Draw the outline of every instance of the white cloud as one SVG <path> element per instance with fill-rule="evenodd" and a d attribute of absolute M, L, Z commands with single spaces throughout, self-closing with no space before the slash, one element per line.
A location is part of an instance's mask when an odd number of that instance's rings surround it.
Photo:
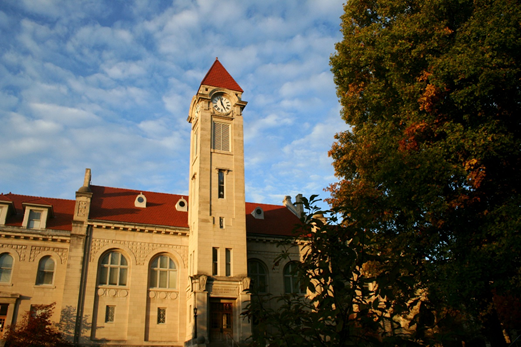
<path fill-rule="evenodd" d="M 188 164 L 190 127 L 186 120 L 191 99 L 216 55 L 245 91 L 243 97 L 249 103 L 244 112 L 247 196 L 250 201 L 280 203 L 285 194 L 315 193 L 331 181 L 333 173 L 327 153 L 333 141 L 333 134 L 345 127 L 338 114 L 339 110 L 328 62 L 336 41 L 341 39 L 339 28 L 343 0 L 303 1 L 256 0 L 252 1 L 228 0 L 217 3 L 211 0 L 178 0 L 171 2 L 154 2 L 135 0 L 129 2 L 45 0 L 5 0 L 0 3 L 0 28 L 3 34 L 0 47 L 0 118 L 7 127 L 0 127 L 0 134 L 7 150 L 1 154 L 0 191 L 66 197 L 70 198 L 81 184 L 85 167 L 93 168 L 93 183 L 155 191 L 186 192 L 188 185 Z"/>
<path fill-rule="evenodd" d="M 102 68 L 109 77 L 115 79 L 121 79 L 134 77 L 141 76 L 145 75 L 147 71 L 145 66 L 142 65 L 142 62 L 120 62 L 122 61 L 109 65 L 103 65 Z"/>
<path fill-rule="evenodd" d="M 30 103 L 29 106 L 35 115 L 48 121 L 55 122 L 53 123 L 71 127 L 83 127 L 91 125 L 100 121 L 99 117 L 89 112 L 80 109 L 61 106 L 57 105 L 38 103 Z"/>

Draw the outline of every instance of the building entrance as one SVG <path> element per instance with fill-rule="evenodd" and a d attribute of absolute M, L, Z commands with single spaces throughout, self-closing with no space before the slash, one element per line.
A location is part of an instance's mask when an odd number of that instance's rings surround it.
<path fill-rule="evenodd" d="M 217 299 L 210 299 L 210 342 L 224 341 L 233 338 L 233 300 Z"/>
<path fill-rule="evenodd" d="M 8 308 L 9 305 L 7 304 L 0 304 L 0 332 L 3 332 L 4 329 L 6 324 L 6 320 Z"/>

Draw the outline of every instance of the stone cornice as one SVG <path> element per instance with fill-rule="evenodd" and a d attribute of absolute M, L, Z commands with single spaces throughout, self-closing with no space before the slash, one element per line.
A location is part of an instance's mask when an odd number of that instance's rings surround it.
<path fill-rule="evenodd" d="M 19 227 L 7 226 L 2 226 L 0 229 L 0 238 L 5 239 L 19 239 L 41 241 L 46 241 L 61 242 L 70 243 L 70 231 L 47 229 L 40 230 L 28 229 Z"/>
<path fill-rule="evenodd" d="M 270 243 L 278 243 L 290 240 L 295 238 L 291 236 L 276 236 L 272 235 L 254 234 L 247 234 L 247 241 L 249 242 Z M 309 242 L 305 239 L 300 238 L 295 240 L 295 243 L 299 245 L 303 245 L 308 243 Z"/>
<path fill-rule="evenodd" d="M 171 227 L 166 226 L 156 225 L 129 223 L 117 223 L 98 220 L 89 220 L 87 223 L 95 228 L 128 231 L 168 235 L 187 236 L 189 235 L 189 228 Z"/>

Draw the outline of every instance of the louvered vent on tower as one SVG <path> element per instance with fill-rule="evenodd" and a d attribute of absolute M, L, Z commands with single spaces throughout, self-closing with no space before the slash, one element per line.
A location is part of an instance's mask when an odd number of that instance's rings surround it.
<path fill-rule="evenodd" d="M 214 122 L 213 125 L 213 148 L 217 150 L 230 151 L 230 124 Z"/>

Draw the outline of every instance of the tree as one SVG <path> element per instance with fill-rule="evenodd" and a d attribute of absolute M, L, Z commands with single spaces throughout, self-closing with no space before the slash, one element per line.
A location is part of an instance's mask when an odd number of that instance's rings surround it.
<path fill-rule="evenodd" d="M 282 242 L 283 251 L 274 263 L 294 261 L 294 275 L 298 280 L 300 291 L 278 295 L 258 294 L 254 284 L 251 288 L 252 300 L 244 313 L 253 321 L 253 345 L 258 346 L 386 346 L 415 346 L 432 335 L 427 311 L 418 304 L 422 294 L 410 278 L 415 267 L 408 262 L 398 266 L 400 256 L 387 251 L 384 255 L 375 244 L 374 235 L 361 228 L 355 227 L 346 222 L 345 216 L 317 210 L 315 196 L 309 201 L 303 197 L 304 208 L 309 212 L 295 228 L 295 236 Z M 400 321 L 402 314 L 407 312 L 416 309 L 412 324 L 419 334 L 411 334 Z M 301 247 L 301 259 L 291 259 L 292 247 Z M 393 263 L 394 269 L 386 268 L 386 263 Z"/>
<path fill-rule="evenodd" d="M 521 4 L 512 0 L 351 0 L 346 3 L 342 22 L 343 40 L 336 45 L 336 53 L 330 60 L 342 107 L 342 117 L 352 128 L 338 135 L 330 152 L 340 182 L 329 187 L 332 206 L 348 214 L 349 223 L 376 236 L 375 247 L 384 252 L 393 252 L 408 260 L 415 265 L 413 280 L 428 293 L 429 304 L 436 314 L 440 333 L 452 334 L 443 323 L 456 314 L 470 334 L 474 328 L 494 346 L 505 346 L 497 297 L 520 297 L 521 251 L 521 111 Z"/>
<path fill-rule="evenodd" d="M 53 314 L 55 303 L 47 305 L 33 305 L 31 311 L 27 311 L 24 315 L 21 324 L 12 329 L 7 329 L 7 332 L 4 337 L 7 347 L 54 347 L 67 347 L 73 345 L 64 339 L 61 333 L 55 328 L 50 320 Z"/>

